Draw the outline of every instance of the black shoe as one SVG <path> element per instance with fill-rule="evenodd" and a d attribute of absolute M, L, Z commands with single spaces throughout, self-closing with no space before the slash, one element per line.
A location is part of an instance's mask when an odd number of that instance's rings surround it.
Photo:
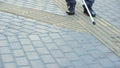
<path fill-rule="evenodd" d="M 94 17 L 96 16 L 96 13 L 92 10 L 90 10 L 91 15 Z"/>
<path fill-rule="evenodd" d="M 88 6 L 88 8 L 92 16 L 95 17 L 96 15 L 96 14 L 90 6 Z M 85 5 L 83 5 L 84 13 L 89 16 L 89 14 L 86 8 L 85 9 Z"/>
<path fill-rule="evenodd" d="M 93 18 L 94 16 L 95 18 L 96 14 L 93 10 L 90 10 L 90 12 Z M 88 14 L 87 10 L 84 10 L 84 13 L 89 16 L 89 12 Z"/>
<path fill-rule="evenodd" d="M 88 14 L 87 10 L 84 10 L 84 13 L 89 16 L 89 12 Z"/>
<path fill-rule="evenodd" d="M 65 12 L 69 15 L 74 15 L 76 13 L 67 12 L 67 11 Z"/>

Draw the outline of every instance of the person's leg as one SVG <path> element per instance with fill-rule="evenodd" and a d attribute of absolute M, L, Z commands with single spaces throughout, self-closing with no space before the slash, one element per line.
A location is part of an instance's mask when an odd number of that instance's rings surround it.
<path fill-rule="evenodd" d="M 75 8 L 76 2 L 72 3 L 70 3 L 70 7 L 69 10 L 71 13 L 75 13 Z"/>
<path fill-rule="evenodd" d="M 76 0 L 66 0 L 68 9 L 68 12 L 65 12 L 69 15 L 74 15 L 75 13 Z"/>
<path fill-rule="evenodd" d="M 95 0 L 85 0 L 86 4 L 87 4 L 88 8 L 89 9 L 92 16 L 95 17 L 96 15 L 96 14 L 92 8 L 93 5 Z M 89 15 L 87 11 L 87 10 L 83 4 L 84 12 L 85 13 L 88 15 Z"/>
<path fill-rule="evenodd" d="M 68 9 L 70 7 L 70 3 L 69 0 L 65 0 L 67 4 Z"/>

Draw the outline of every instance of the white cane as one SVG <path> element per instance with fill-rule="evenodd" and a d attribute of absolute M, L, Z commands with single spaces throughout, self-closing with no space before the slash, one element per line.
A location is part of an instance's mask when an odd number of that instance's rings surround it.
<path fill-rule="evenodd" d="M 87 4 L 86 4 L 85 0 L 82 0 L 84 5 L 85 5 L 85 9 L 86 8 L 88 12 L 90 17 L 93 24 L 94 26 L 96 24 L 95 21 L 92 16 L 89 9 L 88 8 Z"/>

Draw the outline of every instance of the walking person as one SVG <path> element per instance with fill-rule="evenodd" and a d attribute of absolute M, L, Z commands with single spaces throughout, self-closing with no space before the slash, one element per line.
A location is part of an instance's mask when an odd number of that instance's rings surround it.
<path fill-rule="evenodd" d="M 75 13 L 76 0 L 65 0 L 67 4 L 68 11 L 65 12 L 69 15 L 74 15 Z M 92 8 L 93 5 L 95 0 L 85 0 L 86 4 L 87 4 L 88 8 L 89 9 L 92 16 L 95 17 L 96 15 L 96 14 Z M 86 5 L 83 5 L 84 13 L 88 15 L 89 17 L 89 14 L 85 6 Z"/>

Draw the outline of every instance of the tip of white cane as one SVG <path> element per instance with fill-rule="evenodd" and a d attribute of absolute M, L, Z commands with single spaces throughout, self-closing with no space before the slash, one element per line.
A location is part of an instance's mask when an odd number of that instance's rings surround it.
<path fill-rule="evenodd" d="M 96 25 L 95 21 L 94 23 L 93 21 L 93 25 Z"/>

